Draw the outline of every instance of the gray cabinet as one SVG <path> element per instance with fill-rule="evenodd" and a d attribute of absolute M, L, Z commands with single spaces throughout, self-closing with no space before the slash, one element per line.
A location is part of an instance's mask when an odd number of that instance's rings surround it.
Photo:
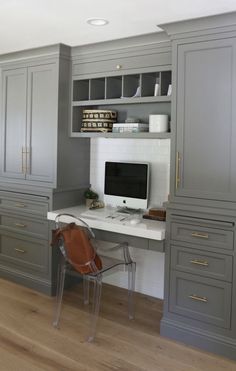
<path fill-rule="evenodd" d="M 50 246 L 49 224 L 47 220 L 47 211 L 81 203 L 83 192 L 89 185 L 89 144 L 86 140 L 70 139 L 68 133 L 68 125 L 70 114 L 70 76 L 71 71 L 70 48 L 64 45 L 55 45 L 47 47 L 34 49 L 0 56 L 1 91 L 1 117 L 0 128 L 1 132 L 0 153 L 0 276 L 8 278 L 48 294 L 53 294 L 55 282 L 53 252 Z"/>
<path fill-rule="evenodd" d="M 49 294 L 53 292 L 52 281 L 51 254 L 49 243 L 49 226 L 46 220 L 47 211 L 49 210 L 49 197 L 33 195 L 26 195 L 16 192 L 4 192 L 0 191 L 0 268 L 1 276 L 15 281 L 21 283 Z"/>
<path fill-rule="evenodd" d="M 53 182 L 54 150 L 52 140 L 56 135 L 56 128 L 54 124 L 57 120 L 57 91 L 56 64 L 51 63 L 43 65 L 26 68 L 3 70 L 3 122 L 2 169 L 2 176 L 8 178 L 21 178 L 31 180 Z"/>
<path fill-rule="evenodd" d="M 166 335 L 204 348 L 212 351 L 234 356 L 231 347 L 236 337 L 235 298 L 233 287 L 235 283 L 234 251 L 235 247 L 235 217 L 211 213 L 202 213 L 201 210 L 195 211 L 182 207 L 176 209 L 170 206 L 167 211 L 167 231 L 165 271 L 165 293 L 164 314 L 161 324 L 161 333 Z"/>
<path fill-rule="evenodd" d="M 236 13 L 222 15 L 164 25 L 163 27 L 172 39 L 172 50 L 173 60 L 172 71 L 173 91 L 171 112 L 172 124 L 170 201 L 167 212 L 165 276 L 165 297 L 164 314 L 161 323 L 161 334 L 165 335 L 214 352 L 235 358 L 236 342 L 236 297 L 234 288 L 236 284 L 236 268 L 234 259 L 236 242 L 235 234 L 236 184 L 236 104 L 236 23 Z"/>
<path fill-rule="evenodd" d="M 173 194 L 177 197 L 186 197 L 213 200 L 236 201 L 236 128 L 235 124 L 236 118 L 236 107 L 233 103 L 236 99 L 236 66 L 235 62 L 236 52 L 236 38 L 221 38 L 223 39 L 195 42 L 177 42 L 176 47 L 177 58 L 176 63 L 177 80 L 176 85 L 176 147 L 175 152 L 176 160 L 175 179 L 173 179 Z"/>
<path fill-rule="evenodd" d="M 172 271 L 170 285 L 170 305 L 169 310 L 174 313 L 208 323 L 225 328 L 230 328 L 232 284 L 219 281 L 208 278 L 200 277 L 189 274 L 176 271 Z"/>
<path fill-rule="evenodd" d="M 63 189 L 86 188 L 89 184 L 89 142 L 70 139 L 68 135 L 68 125 L 70 118 L 70 85 L 71 71 L 70 48 L 64 45 L 55 45 L 53 46 L 15 53 L 5 56 L 0 56 L 1 87 L 1 139 L 0 182 L 15 182 L 29 185 Z"/>

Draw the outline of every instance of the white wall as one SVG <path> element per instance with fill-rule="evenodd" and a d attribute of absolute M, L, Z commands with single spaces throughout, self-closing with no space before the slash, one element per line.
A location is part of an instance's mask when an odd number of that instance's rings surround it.
<path fill-rule="evenodd" d="M 140 161 L 149 162 L 151 166 L 150 195 L 149 207 L 160 206 L 163 202 L 167 200 L 169 191 L 170 144 L 170 140 L 146 139 L 117 139 L 93 138 L 91 141 L 90 166 L 90 182 L 94 190 L 99 193 L 100 200 L 103 199 L 105 161 Z M 156 297 L 163 298 L 164 275 L 164 254 L 156 252 L 139 249 L 131 247 L 132 258 L 137 262 L 136 285 L 136 291 Z M 107 282 L 122 287 L 128 287 L 123 273 L 118 273 L 107 278 Z"/>

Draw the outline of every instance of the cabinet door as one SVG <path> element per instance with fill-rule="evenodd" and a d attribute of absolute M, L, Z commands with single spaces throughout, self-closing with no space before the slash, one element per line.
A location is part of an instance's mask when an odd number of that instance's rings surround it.
<path fill-rule="evenodd" d="M 25 158 L 26 128 L 27 80 L 27 70 L 24 68 L 9 70 L 4 70 L 2 73 L 2 146 L 1 157 L 2 167 L 1 176 L 11 178 L 25 178 Z"/>
<path fill-rule="evenodd" d="M 189 44 L 182 44 L 178 46 L 177 56 L 177 102 L 176 106 L 177 124 L 176 183 L 175 195 L 215 200 L 236 201 L 236 103 L 236 38 L 230 38 L 221 40 L 200 42 Z"/>
<path fill-rule="evenodd" d="M 54 178 L 54 173 L 56 157 L 57 127 L 57 113 L 58 91 L 58 84 L 56 78 L 56 64 L 52 63 L 50 64 L 37 66 L 28 68 L 28 88 L 27 121 L 27 170 L 26 179 L 39 181 L 52 182 Z"/>

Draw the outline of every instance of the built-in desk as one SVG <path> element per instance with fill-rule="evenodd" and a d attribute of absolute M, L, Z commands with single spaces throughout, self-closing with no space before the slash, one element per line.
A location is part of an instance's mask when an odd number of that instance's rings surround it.
<path fill-rule="evenodd" d="M 165 222 L 147 220 L 142 218 L 140 223 L 135 225 L 131 225 L 130 220 L 133 216 L 127 216 L 123 221 L 122 218 L 112 218 L 106 217 L 113 214 L 112 209 L 96 209 L 89 213 L 89 215 L 83 216 L 89 210 L 84 206 L 76 206 L 59 210 L 48 212 L 47 216 L 49 220 L 54 221 L 58 214 L 71 214 L 84 220 L 95 232 L 96 238 L 101 240 L 113 242 L 120 242 L 127 241 L 131 246 L 144 249 L 162 252 L 164 251 L 165 230 Z M 70 217 L 65 216 L 60 220 L 66 223 L 71 221 Z"/>

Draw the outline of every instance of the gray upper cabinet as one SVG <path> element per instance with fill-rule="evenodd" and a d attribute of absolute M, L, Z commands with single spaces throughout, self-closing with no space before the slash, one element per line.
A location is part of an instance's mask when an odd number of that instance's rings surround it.
<path fill-rule="evenodd" d="M 27 92 L 27 70 L 23 68 L 3 71 L 2 76 L 2 86 L 3 90 L 2 93 L 3 97 L 2 104 L 2 111 L 3 133 L 1 142 L 2 154 L 1 152 L 2 170 L 2 176 L 14 178 L 24 178 L 25 176 L 23 169 L 23 149 L 26 143 L 26 114 Z"/>
<path fill-rule="evenodd" d="M 58 95 L 56 73 L 56 65 L 52 63 L 46 65 L 31 67 L 28 70 L 28 92 L 27 117 L 27 136 L 26 157 L 27 161 L 26 178 L 30 180 L 46 181 L 53 182 L 53 177 L 54 161 L 52 139 L 56 137 L 57 133 L 55 125 L 53 123 L 57 122 L 57 99 Z"/>
<path fill-rule="evenodd" d="M 176 167 L 172 187 L 174 196 L 180 196 L 203 199 L 229 201 L 236 201 L 236 158 L 235 154 L 236 146 L 236 105 L 232 102 L 236 102 L 236 38 L 223 39 L 188 43 L 179 41 L 176 47 L 177 64 L 176 69 L 177 74 L 176 87 L 176 103 L 174 109 L 176 113 L 176 150 L 174 154 Z"/>
<path fill-rule="evenodd" d="M 0 181 L 3 185 L 7 182 L 36 186 L 38 185 L 55 189 L 77 189 L 89 187 L 89 142 L 71 139 L 68 135 L 68 124 L 70 120 L 70 87 L 71 69 L 70 46 L 59 44 L 52 46 L 14 53 L 0 56 L 1 90 L 1 109 Z"/>
<path fill-rule="evenodd" d="M 18 68 L 11 70 L 3 70 L 3 134 L 2 157 L 3 162 L 2 167 L 2 176 L 9 178 L 22 178 L 32 180 L 51 182 L 53 181 L 53 163 L 54 159 L 53 152 L 52 138 L 56 136 L 56 129 L 54 124 L 57 119 L 57 92 L 56 65 L 54 63 L 25 68 Z"/>

